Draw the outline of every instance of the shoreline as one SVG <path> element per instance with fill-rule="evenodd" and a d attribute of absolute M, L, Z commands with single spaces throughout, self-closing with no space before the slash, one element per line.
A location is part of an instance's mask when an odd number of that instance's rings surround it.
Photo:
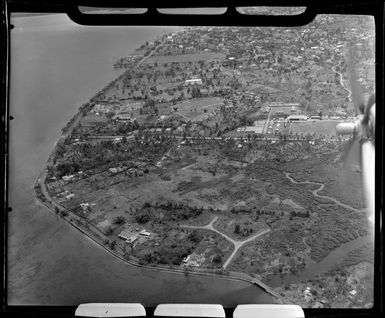
<path fill-rule="evenodd" d="M 85 229 L 73 221 L 71 217 L 75 217 L 79 220 L 81 219 L 71 211 L 63 207 L 61 208 L 69 213 L 67 216 L 60 215 L 49 203 L 42 200 L 36 194 L 36 187 L 41 185 L 41 174 L 44 173 L 44 167 L 35 182 L 35 197 L 38 201 L 40 203 L 46 207 L 52 212 L 63 219 L 82 233 L 113 256 L 127 265 L 152 270 L 169 273 L 174 273 L 187 276 L 190 275 L 195 275 L 206 276 L 229 280 L 246 282 L 259 287 L 271 296 L 275 297 L 278 303 L 284 303 L 283 298 L 275 291 L 270 287 L 261 281 L 255 278 L 238 277 L 234 274 L 247 275 L 246 273 L 229 272 L 222 274 L 218 274 L 207 272 L 203 268 L 202 272 L 194 271 L 188 269 L 187 273 L 185 269 L 169 268 L 159 266 L 147 265 L 141 264 L 132 260 L 128 260 L 116 253 L 101 242 L 97 240 L 94 236 Z M 47 201 L 55 202 L 51 198 L 47 198 Z M 82 221 L 79 221 L 80 224 Z"/>
<path fill-rule="evenodd" d="M 112 85 L 122 77 L 129 70 L 125 70 L 116 78 L 112 80 L 103 88 L 99 91 L 86 102 L 79 107 L 77 111 L 73 116 L 61 130 L 61 134 L 55 142 L 52 150 L 46 162 L 35 180 L 34 185 L 35 198 L 42 204 L 57 215 L 62 218 L 78 230 L 113 256 L 127 264 L 135 267 L 158 271 L 185 275 L 186 276 L 194 274 L 195 275 L 206 276 L 229 280 L 246 282 L 257 286 L 269 295 L 273 297 L 280 303 L 284 303 L 283 298 L 275 291 L 270 287 L 261 281 L 248 275 L 249 274 L 238 272 L 224 272 L 221 274 L 213 273 L 204 268 L 201 272 L 189 269 L 167 268 L 159 266 L 145 265 L 135 261 L 126 259 L 106 246 L 111 241 L 107 238 L 103 238 L 104 234 L 99 232 L 96 228 L 88 231 L 82 225 L 90 226 L 86 221 L 51 198 L 45 186 L 46 168 L 59 142 L 69 136 L 73 128 L 83 116 L 82 110 L 90 105 L 97 96 L 103 93 L 105 89 Z M 134 67 L 138 67 L 153 54 L 164 41 L 162 41 L 148 56 L 144 56 Z M 36 189 L 40 189 L 41 195 L 45 200 L 39 197 Z M 64 210 L 67 215 L 60 215 Z M 109 242 L 103 243 L 103 239 Z M 100 240 L 96 239 L 99 235 Z"/>
<path fill-rule="evenodd" d="M 71 134 L 73 128 L 81 119 L 84 115 L 83 110 L 87 109 L 96 98 L 128 72 L 129 68 L 124 70 L 116 78 L 112 80 L 86 102 L 80 106 L 77 111 L 67 123 L 55 143 L 47 161 L 43 167 L 38 177 L 35 182 L 35 198 L 53 212 L 64 219 L 93 241 L 112 255 L 126 264 L 140 268 L 170 273 L 178 273 L 187 276 L 191 274 L 245 282 L 259 287 L 268 294 L 276 299 L 279 303 L 284 303 L 283 297 L 271 287 L 265 284 L 259 279 L 254 278 L 243 272 L 233 272 L 225 271 L 227 264 L 220 269 L 212 270 L 217 272 L 210 272 L 210 269 L 193 270 L 185 268 L 169 268 L 157 265 L 147 265 L 141 264 L 137 261 L 132 259 L 127 259 L 112 248 L 107 245 L 112 241 L 106 235 L 70 210 L 58 203 L 49 195 L 45 185 L 46 168 L 51 159 L 54 152 L 59 142 L 63 140 Z M 132 68 L 136 68 L 152 56 L 164 43 L 164 39 L 149 54 L 138 61 Z M 40 187 L 44 200 L 41 199 L 36 190 Z M 60 214 L 65 211 L 66 215 Z"/>
<path fill-rule="evenodd" d="M 201 253 L 201 249 L 194 252 L 206 256 L 206 261 L 201 266 L 185 268 L 184 263 L 179 260 L 176 267 L 171 263 L 171 259 L 165 259 L 165 261 L 152 260 L 142 257 L 147 249 L 155 253 L 168 255 L 155 246 L 162 246 L 168 243 L 165 240 L 163 244 L 161 238 L 163 234 L 161 228 L 175 227 L 175 233 L 181 230 L 172 223 L 158 224 L 152 222 L 143 225 L 151 228 L 146 230 L 152 233 L 151 240 L 131 251 L 127 245 L 127 250 L 125 248 L 125 241 L 117 238 L 120 227 L 129 227 L 133 231 L 137 214 L 134 210 L 124 211 L 131 206 L 138 206 L 146 199 L 145 194 L 137 182 L 142 183 L 138 177 L 131 180 L 131 175 L 127 171 L 130 181 L 127 181 L 127 176 L 108 176 L 108 165 L 104 166 L 104 160 L 106 158 L 113 164 L 121 165 L 124 173 L 126 163 L 136 162 L 136 147 L 126 142 L 121 149 L 118 147 L 120 156 L 122 150 L 122 156 L 117 159 L 112 151 L 109 156 L 103 156 L 103 166 L 98 165 L 97 160 L 92 160 L 93 156 L 86 156 L 91 159 L 89 162 L 84 161 L 83 153 L 76 159 L 77 146 L 72 146 L 76 142 L 75 138 L 81 137 L 79 144 L 90 144 L 95 146 L 103 139 L 109 141 L 108 148 L 112 139 L 131 135 L 131 128 L 119 131 L 113 126 L 111 130 L 109 120 L 100 132 L 92 128 L 86 131 L 90 134 L 84 135 L 83 132 L 74 127 L 74 129 L 68 129 L 65 135 L 59 132 L 70 120 L 75 115 L 79 120 L 73 120 L 82 124 L 88 121 L 89 112 L 82 116 L 79 108 L 83 103 L 98 104 L 102 107 L 110 108 L 115 99 L 118 109 L 124 109 L 125 104 L 135 103 L 136 100 L 143 102 L 143 93 L 119 93 L 119 87 L 126 87 L 115 79 L 123 73 L 127 74 L 126 69 L 136 65 L 142 58 L 142 56 L 123 66 L 120 70 L 111 72 L 111 65 L 118 57 L 129 56 L 136 52 L 141 44 L 146 40 L 151 43 L 155 40 L 153 33 L 159 32 L 161 27 L 146 32 L 134 29 L 129 32 L 119 30 L 110 42 L 109 37 L 116 32 L 95 32 L 90 28 L 90 30 L 71 30 L 63 24 L 58 25 L 50 31 L 51 21 L 57 18 L 59 22 L 66 19 L 61 14 L 40 16 L 13 17 L 15 24 L 15 45 L 36 33 L 36 51 L 33 46 L 31 50 L 21 50 L 15 59 L 17 67 L 23 72 L 15 72 L 21 78 L 17 81 L 18 87 L 25 88 L 23 95 L 11 93 L 14 100 L 16 118 L 24 119 L 20 116 L 26 114 L 26 110 L 30 110 L 29 103 L 35 106 L 32 108 L 33 114 L 27 123 L 18 120 L 13 123 L 17 134 L 12 134 L 16 141 L 13 153 L 9 153 L 13 162 L 10 170 L 12 182 L 10 184 L 9 202 L 13 204 L 14 212 L 20 213 L 11 213 L 9 240 L 13 249 L 10 255 L 9 291 L 11 301 L 31 304 L 40 302 L 49 304 L 63 305 L 76 302 L 86 297 L 94 301 L 143 300 L 145 302 L 157 301 L 158 296 L 165 300 L 178 299 L 193 300 L 198 302 L 203 300 L 220 300 L 225 305 L 238 303 L 273 303 L 277 301 L 266 290 L 254 283 L 252 277 L 256 277 L 282 297 L 287 304 L 290 298 L 287 293 L 298 291 L 295 285 L 290 285 L 290 277 L 288 279 L 288 286 L 281 281 L 276 284 L 268 279 L 273 276 L 276 262 L 269 265 L 270 259 L 274 259 L 273 254 L 275 254 L 270 248 L 259 248 L 259 242 L 242 248 L 243 255 L 235 256 L 228 269 L 240 274 L 239 277 L 231 278 L 227 271 L 219 271 L 228 258 L 228 255 L 234 249 L 212 235 L 211 232 L 199 232 L 204 238 L 209 233 L 213 240 L 209 242 L 219 243 L 224 247 L 217 250 L 209 246 L 216 253 L 221 254 L 221 263 L 214 263 L 210 253 Z M 210 146 L 219 147 L 218 150 L 221 151 L 221 142 L 228 136 L 240 144 L 247 136 L 253 148 L 262 149 L 264 146 L 269 147 L 268 143 L 275 143 L 276 140 L 270 137 L 260 138 L 253 138 L 253 143 L 250 137 L 245 134 L 226 134 L 221 140 L 207 142 L 199 140 L 208 139 L 204 137 L 194 140 L 194 137 L 187 137 L 170 128 L 173 135 L 167 136 L 167 145 L 160 145 L 167 151 L 169 139 L 172 146 L 184 139 L 191 139 L 191 144 L 201 144 L 197 147 L 199 151 L 208 149 L 210 159 L 211 155 Z M 342 203 L 344 196 L 338 193 L 338 187 L 332 187 L 329 192 L 326 186 L 322 192 L 318 185 L 295 186 L 310 192 L 305 195 L 310 205 L 314 204 L 313 200 L 325 201 L 325 215 L 328 213 L 333 217 L 332 210 L 341 210 L 339 206 L 327 203 L 328 201 L 316 197 L 316 194 L 323 194 L 340 199 Z M 73 171 L 81 170 L 83 167 L 87 175 L 79 176 L 74 183 L 61 181 L 51 184 L 50 177 L 56 176 L 56 180 L 61 180 L 62 171 L 66 170 L 66 176 L 71 172 L 68 169 L 56 169 L 52 163 L 63 164 L 63 167 L 81 164 L 81 167 Z M 167 55 L 170 49 L 172 54 L 181 54 L 179 50 L 174 52 L 173 49 L 164 44 L 153 54 L 151 59 L 143 62 L 134 74 L 143 71 L 144 73 L 152 73 L 151 65 L 159 58 L 153 55 Z M 32 81 L 29 77 L 38 78 L 39 73 L 35 69 L 41 70 L 35 66 L 40 64 L 53 69 L 63 69 L 59 79 L 54 72 L 42 73 L 44 77 L 41 77 L 42 86 L 39 81 Z M 186 180 L 188 181 L 193 173 L 199 169 L 203 171 L 202 176 L 206 172 L 203 165 L 200 167 L 188 167 L 189 172 L 182 172 L 181 176 L 172 183 L 174 186 Z M 108 200 L 104 198 L 112 187 L 127 193 L 127 197 L 119 201 L 114 196 L 109 203 L 103 203 Z M 114 230 L 111 235 L 101 226 L 100 229 L 106 232 L 106 236 L 100 236 L 93 230 L 99 230 L 99 220 L 108 219 Z M 236 171 L 242 173 L 247 166 L 242 164 L 242 156 L 228 156 L 230 160 L 235 160 L 228 163 L 237 167 Z M 340 89 L 341 97 L 335 102 L 339 103 L 342 97 L 347 96 L 349 91 L 341 90 L 343 87 L 338 84 L 338 74 L 335 71 L 325 75 L 331 78 L 335 75 L 337 87 Z M 171 174 L 181 168 L 183 171 L 186 167 L 183 165 L 189 162 L 188 158 L 179 165 L 167 166 L 163 170 Z M 291 268 L 297 268 L 296 263 L 289 263 L 291 256 L 281 261 L 287 264 L 283 271 L 284 275 L 292 275 Z M 145 164 L 139 162 L 138 175 L 142 167 L 153 166 L 156 160 L 151 160 L 152 153 L 149 153 L 149 157 L 143 156 Z M 120 214 L 127 218 L 128 225 L 115 226 L 113 221 L 115 215 Z M 331 149 L 335 146 L 332 140 L 336 141 L 336 137 L 321 137 L 319 144 L 322 151 L 324 141 L 329 143 L 327 147 Z M 44 55 L 49 48 L 56 54 L 52 60 L 54 67 L 46 63 L 47 60 Z M 306 269 L 311 262 L 310 249 L 304 239 Z M 83 201 L 90 201 L 90 213 L 83 213 L 78 204 Z M 69 45 L 69 48 L 75 47 L 73 44 L 79 44 L 77 50 L 59 50 L 63 42 L 62 35 Z M 295 163 L 294 168 L 288 164 L 288 168 L 294 178 L 296 173 L 303 170 L 300 163 L 298 167 Z M 359 257 L 367 257 L 367 250 L 372 249 L 372 246 L 364 246 L 363 249 L 355 252 Z M 263 238 L 260 243 L 266 244 L 271 240 L 273 243 L 281 239 L 274 235 Z M 151 140 L 151 148 L 153 141 L 158 140 L 157 134 L 149 132 L 144 127 L 143 131 Z M 116 89 L 116 97 L 112 97 L 116 88 L 105 89 L 106 84 L 114 81 L 120 85 Z M 64 190 L 68 190 L 76 195 L 73 200 L 64 200 Z M 52 86 L 54 89 L 46 91 L 48 98 L 41 98 L 40 87 L 50 88 Z M 43 196 L 40 189 L 45 179 L 45 188 L 49 189 L 49 196 Z M 164 81 L 174 83 L 173 76 L 153 82 L 162 85 Z M 130 90 L 138 81 L 133 74 L 133 80 L 125 83 Z M 204 201 L 209 202 L 214 209 L 217 204 L 213 200 L 207 200 L 202 196 L 201 202 L 206 206 Z M 62 145 L 65 152 L 68 152 L 68 160 L 56 155 L 62 152 Z M 287 185 L 287 192 L 291 196 L 291 189 L 295 189 L 289 182 L 280 180 Z M 150 214 L 167 213 L 167 209 L 149 211 Z M 163 186 L 171 184 L 166 177 L 158 182 Z M 219 230 L 232 236 L 232 228 L 222 229 Z M 194 34 L 208 34 L 210 39 L 210 32 L 206 30 L 193 32 Z M 203 218 L 196 219 L 198 222 L 192 220 L 187 223 L 203 224 Z M 92 154 L 98 154 L 94 149 L 103 151 L 104 147 L 92 147 Z M 322 177 L 313 180 L 328 184 L 328 180 Z M 259 87 L 264 85 L 255 84 L 260 91 L 268 91 L 268 87 Z M 273 152 L 277 146 L 285 147 L 286 143 L 280 142 L 276 146 L 271 146 Z M 163 236 L 175 240 L 179 238 L 173 234 Z M 212 273 L 205 273 L 200 270 L 207 266 Z M 89 52 L 97 52 L 94 47 L 100 47 L 100 53 L 89 55 Z M 318 246 L 321 246 L 321 243 L 313 241 L 316 254 Z M 306 179 L 306 174 L 298 175 L 300 182 Z M 176 208 L 168 211 L 175 213 L 178 218 L 179 211 Z M 145 179 L 144 182 L 150 181 L 148 188 L 156 188 L 151 185 L 152 179 Z M 224 46 L 231 48 L 235 46 L 224 41 Z M 152 149 L 144 146 L 142 152 L 145 153 Z M 180 193 L 178 187 L 175 196 L 170 197 L 175 198 L 177 195 L 179 201 Z M 174 42 L 179 45 L 179 36 L 175 36 Z M 277 192 L 274 189 L 270 192 L 281 196 L 281 191 Z M 161 72 L 167 71 L 167 67 L 159 67 Z M 223 86 L 219 80 L 218 85 L 213 85 L 212 88 Z M 303 131 L 309 130 L 312 124 L 304 127 Z M 163 129 L 160 136 L 171 131 Z M 159 179 L 158 171 L 155 171 L 154 178 Z M 192 97 L 186 97 L 188 102 L 193 103 Z M 234 182 L 241 181 L 239 184 L 242 185 L 242 181 L 235 178 L 231 180 Z M 180 37 L 182 40 L 189 39 L 188 35 Z M 283 251 L 279 248 L 276 250 L 278 256 Z M 296 67 L 296 63 L 289 63 L 289 67 Z M 165 190 L 167 198 L 167 188 L 160 188 L 159 192 Z M 329 278 L 330 275 L 323 275 L 322 271 L 320 277 Z M 341 288 L 327 288 L 338 292 Z M 240 109 L 250 105 L 247 103 L 241 105 Z M 205 163 L 206 159 L 199 157 L 201 163 Z M 57 217 L 63 217 L 71 226 Z M 191 232 L 187 230 L 183 234 L 186 237 Z M 191 244 L 181 241 L 180 246 Z M 261 179 L 244 176 L 244 179 Z M 98 187 L 91 183 L 95 178 Z M 61 205 L 63 210 L 56 208 L 56 204 Z M 300 149 L 306 145 L 294 145 Z M 283 223 L 283 229 L 291 225 Z M 57 290 L 57 286 L 63 286 L 63 290 Z M 332 64 L 339 59 L 331 58 Z M 325 177 L 334 169 L 327 170 Z M 331 127 L 332 124 L 325 123 L 325 127 Z M 290 141 L 297 141 L 299 137 L 290 139 Z M 254 230 L 259 225 L 251 224 Z M 114 257 L 114 258 L 99 247 L 102 247 Z M 126 107 L 137 110 L 137 106 Z M 255 140 L 266 140 L 266 142 L 255 142 Z M 238 215 L 233 218 L 237 222 L 239 220 Z M 170 289 L 178 292 L 169 294 Z M 155 48 L 159 42 L 150 45 Z M 250 62 L 243 62 L 243 65 L 250 65 Z M 176 116 L 176 123 L 179 124 L 179 117 Z M 181 153 L 183 158 L 186 154 L 184 150 Z M 238 39 L 242 49 L 242 39 Z M 240 266 L 235 266 L 238 258 Z M 261 72 L 264 71 L 264 66 L 260 66 Z M 259 219 L 262 222 L 270 217 Z M 180 60 L 180 56 L 176 56 L 175 60 Z M 259 82 L 257 79 L 249 85 Z M 121 188 L 118 183 L 124 181 Z M 216 278 L 227 278 L 227 280 L 220 280 Z M 209 174 L 207 179 L 214 179 Z M 78 71 L 76 78 L 72 75 Z M 307 227 L 313 231 L 311 224 Z M 222 80 L 226 84 L 226 76 Z M 147 87 L 138 85 L 140 89 Z M 318 121 L 314 126 L 318 129 Z M 94 192 L 98 188 L 103 191 Z M 263 254 L 267 250 L 266 259 Z M 226 31 L 223 34 L 233 34 Z M 123 153 L 126 147 L 127 155 Z M 136 177 L 136 171 L 131 174 Z M 186 140 L 186 143 L 190 146 L 190 142 Z M 275 168 L 275 164 L 268 168 Z M 218 222 L 218 229 L 222 223 Z M 149 127 L 158 127 L 151 124 Z M 64 138 L 68 137 L 63 145 Z M 166 102 L 165 106 L 171 108 Z M 163 151 L 156 153 L 162 155 Z M 319 177 L 317 172 L 313 175 Z M 73 91 L 69 96 L 68 91 Z M 128 141 L 134 140 L 127 137 Z M 218 214 L 222 218 L 220 210 Z M 297 246 L 294 240 L 293 246 Z M 321 249 L 319 255 L 323 255 Z M 173 275 L 178 273 L 185 275 Z M 69 82 L 63 80 L 68 78 Z M 303 199 L 300 195 L 296 197 Z M 97 95 L 98 92 L 104 95 Z M 66 62 L 71 61 L 71 65 Z M 213 121 L 217 121 L 214 116 Z M 190 130 L 195 133 L 195 129 Z M 107 136 L 110 131 L 111 136 Z M 190 151 L 190 147 L 185 148 Z M 219 164 L 222 160 L 217 160 Z M 270 173 L 266 173 L 269 178 Z M 249 181 L 254 184 L 254 180 Z M 191 248 L 194 250 L 196 245 Z M 60 31 L 60 37 L 57 36 Z M 29 45 L 33 43 L 26 42 Z M 139 131 L 142 137 L 142 131 Z M 113 136 L 117 134 L 122 136 Z M 98 174 L 102 170 L 101 175 Z"/>

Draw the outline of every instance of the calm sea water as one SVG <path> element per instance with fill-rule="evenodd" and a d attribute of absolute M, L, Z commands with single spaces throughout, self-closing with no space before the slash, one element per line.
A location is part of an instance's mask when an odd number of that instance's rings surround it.
<path fill-rule="evenodd" d="M 10 114 L 15 118 L 10 125 L 10 143 L 8 197 L 12 211 L 8 215 L 8 242 L 7 291 L 8 305 L 76 305 L 83 302 L 140 302 L 148 307 L 163 302 L 190 302 L 219 303 L 229 307 L 242 303 L 269 303 L 274 300 L 261 289 L 251 284 L 236 281 L 192 275 L 186 277 L 182 274 L 163 273 L 129 266 L 114 258 L 103 249 L 36 201 L 33 190 L 34 181 L 47 160 L 61 129 L 76 111 L 78 107 L 120 73 L 111 68 L 114 60 L 131 52 L 145 41 L 151 41 L 164 31 L 169 32 L 176 29 L 169 27 L 88 27 L 75 25 L 64 15 L 48 15 L 42 16 L 15 18 L 10 21 L 16 26 L 11 32 L 11 58 Z"/>

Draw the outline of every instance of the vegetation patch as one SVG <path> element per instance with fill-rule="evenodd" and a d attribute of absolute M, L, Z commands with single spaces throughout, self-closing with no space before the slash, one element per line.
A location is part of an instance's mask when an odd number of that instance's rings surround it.
<path fill-rule="evenodd" d="M 162 64 L 175 62 L 182 63 L 193 62 L 204 61 L 204 62 L 212 60 L 223 60 L 225 56 L 224 54 L 215 52 L 200 52 L 198 53 L 187 54 L 179 55 L 175 55 L 155 56 L 151 57 L 144 63 L 149 64 L 156 64 L 154 63 Z"/>

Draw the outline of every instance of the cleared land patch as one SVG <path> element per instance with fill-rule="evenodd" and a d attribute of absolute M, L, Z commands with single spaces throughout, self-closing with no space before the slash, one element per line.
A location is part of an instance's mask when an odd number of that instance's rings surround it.
<path fill-rule="evenodd" d="M 212 97 L 208 98 L 202 98 L 177 104 L 173 106 L 173 109 L 184 118 L 188 120 L 192 120 L 194 122 L 202 121 L 208 118 L 212 113 L 214 111 L 224 103 L 220 98 Z"/>
<path fill-rule="evenodd" d="M 325 197 L 316 196 L 321 188 L 331 197 L 336 190 L 347 205 L 352 194 L 337 190 L 342 185 L 338 182 L 340 165 L 336 163 L 340 149 L 333 144 L 310 144 L 306 142 L 279 142 L 272 144 L 268 142 L 248 140 L 239 148 L 240 141 L 224 139 L 220 141 L 202 138 L 191 140 L 169 139 L 162 141 L 156 139 L 152 144 L 160 147 L 145 170 L 140 162 L 129 164 L 130 169 L 112 174 L 108 169 L 67 184 L 62 189 L 74 193 L 74 197 L 61 199 L 63 204 L 104 233 L 117 251 L 121 251 L 126 258 L 136 260 L 146 264 L 159 264 L 163 266 L 187 266 L 218 269 L 225 264 L 229 269 L 243 272 L 265 279 L 278 274 L 293 274 L 305 269 L 309 262 L 319 262 L 331 252 L 343 244 L 368 234 L 368 226 L 365 213 L 354 209 L 348 209 Z M 219 216 L 213 228 L 237 242 L 241 242 L 262 231 L 270 232 L 241 246 L 229 264 L 226 260 L 232 252 L 230 241 L 212 230 L 200 230 L 195 234 L 182 226 L 191 225 L 200 227 L 207 225 L 214 216 Z M 122 145 L 122 153 L 129 154 L 147 150 L 151 139 L 147 136 L 131 145 L 128 153 Z M 123 230 L 133 234 L 128 243 L 119 237 Z M 258 152 L 258 157 L 250 158 L 252 151 Z M 85 210 L 80 207 L 83 203 L 89 204 Z M 353 181 L 358 174 L 352 174 Z M 162 157 L 161 164 L 155 165 Z M 316 183 L 301 183 L 305 181 Z"/>

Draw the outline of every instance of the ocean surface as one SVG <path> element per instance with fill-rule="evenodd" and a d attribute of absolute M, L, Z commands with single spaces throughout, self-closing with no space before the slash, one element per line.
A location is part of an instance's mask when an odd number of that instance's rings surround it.
<path fill-rule="evenodd" d="M 107 252 L 66 222 L 38 203 L 34 196 L 33 184 L 53 148 L 62 128 L 80 106 L 120 73 L 112 68 L 112 64 L 117 58 L 127 55 L 146 41 L 151 41 L 164 32 L 172 32 L 177 27 L 93 27 L 76 25 L 65 15 L 49 15 L 13 18 L 11 22 L 15 27 L 11 32 L 11 54 L 10 115 L 14 117 L 9 126 L 9 154 L 8 199 L 12 211 L 8 212 L 7 299 L 9 305 L 75 305 L 86 302 L 140 302 L 146 306 L 154 306 L 163 302 L 190 302 L 217 303 L 230 307 L 243 303 L 272 303 L 272 298 L 259 287 L 243 282 L 219 278 L 158 272 L 128 265 L 114 258 Z"/>

